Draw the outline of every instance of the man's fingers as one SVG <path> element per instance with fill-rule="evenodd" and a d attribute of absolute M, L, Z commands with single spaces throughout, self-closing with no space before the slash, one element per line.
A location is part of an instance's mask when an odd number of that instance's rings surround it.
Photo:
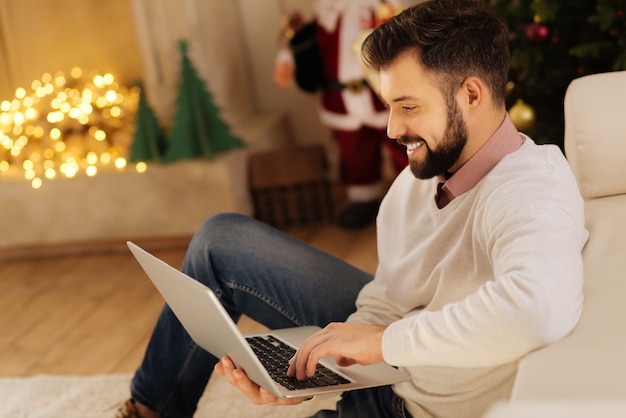
<path fill-rule="evenodd" d="M 282 399 L 277 397 L 267 390 L 259 386 L 248 378 L 243 370 L 235 368 L 234 364 L 228 357 L 224 357 L 215 367 L 216 372 L 223 375 L 228 379 L 229 383 L 238 389 L 250 399 L 254 404 L 259 405 L 267 404 L 268 405 L 293 405 L 303 402 L 306 398 L 298 398 Z"/>
<path fill-rule="evenodd" d="M 322 329 L 308 338 L 300 347 L 294 356 L 290 361 L 290 365 L 287 372 L 287 376 L 294 376 L 299 380 L 314 376 L 318 362 L 325 355 L 326 343 L 328 340 L 327 329 Z"/>
<path fill-rule="evenodd" d="M 219 370 L 220 368 L 223 374 L 228 380 L 230 384 L 234 386 L 238 386 L 234 377 L 233 372 L 235 369 L 234 365 L 231 360 L 227 357 L 223 357 L 220 362 Z M 218 369 L 216 365 L 216 371 Z"/>

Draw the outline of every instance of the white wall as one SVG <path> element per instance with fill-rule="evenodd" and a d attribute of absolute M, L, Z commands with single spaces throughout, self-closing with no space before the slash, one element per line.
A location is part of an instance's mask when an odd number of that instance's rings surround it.
<path fill-rule="evenodd" d="M 17 87 L 29 87 L 32 81 L 41 77 L 43 73 L 61 71 L 68 72 L 74 66 L 114 73 L 123 84 L 131 84 L 143 74 L 129 0 L 0 0 L 0 100 L 12 98 Z"/>

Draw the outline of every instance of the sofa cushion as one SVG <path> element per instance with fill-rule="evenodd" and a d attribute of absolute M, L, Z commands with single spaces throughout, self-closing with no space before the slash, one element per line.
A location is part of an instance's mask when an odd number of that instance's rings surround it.
<path fill-rule="evenodd" d="M 626 166 L 624 162 L 626 154 L 626 70 L 582 77 L 571 82 L 565 97 L 565 152 L 577 178 L 584 199 L 626 193 Z"/>

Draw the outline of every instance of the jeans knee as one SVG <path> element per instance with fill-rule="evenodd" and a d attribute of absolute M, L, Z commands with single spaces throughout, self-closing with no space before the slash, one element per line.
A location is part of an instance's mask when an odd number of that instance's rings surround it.
<path fill-rule="evenodd" d="M 236 213 L 220 213 L 210 217 L 197 229 L 188 246 L 183 264 L 182 271 L 199 281 L 204 282 L 204 272 L 211 269 L 215 258 L 228 258 L 232 252 L 232 247 L 238 245 L 233 242 L 233 236 L 239 235 L 236 231 L 248 216 Z"/>
<path fill-rule="evenodd" d="M 212 216 L 205 221 L 198 229 L 195 233 L 187 251 L 193 253 L 198 251 L 205 253 L 208 248 L 221 245 L 231 241 L 236 237 L 241 236 L 240 232 L 252 219 L 246 215 L 238 213 L 232 213 L 220 213 Z"/>
<path fill-rule="evenodd" d="M 228 231 L 239 226 L 249 218 L 248 216 L 238 213 L 227 212 L 225 213 L 218 213 L 208 218 L 200 227 L 196 232 L 195 235 L 207 238 L 218 235 L 222 235 Z"/>

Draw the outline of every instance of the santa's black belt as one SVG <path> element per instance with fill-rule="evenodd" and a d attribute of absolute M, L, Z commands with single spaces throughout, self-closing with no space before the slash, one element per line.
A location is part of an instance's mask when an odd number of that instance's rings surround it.
<path fill-rule="evenodd" d="M 365 87 L 369 87 L 367 81 L 363 79 L 354 79 L 344 83 L 337 81 L 326 81 L 325 85 L 327 89 L 336 90 L 344 90 L 344 89 L 356 94 L 362 92 Z"/>

